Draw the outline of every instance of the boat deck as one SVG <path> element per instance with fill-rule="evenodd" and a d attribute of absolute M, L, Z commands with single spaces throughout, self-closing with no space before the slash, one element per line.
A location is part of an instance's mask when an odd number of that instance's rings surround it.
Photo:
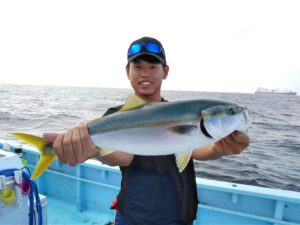
<path fill-rule="evenodd" d="M 113 220 L 115 212 L 109 208 L 112 201 L 118 193 L 120 184 L 121 175 L 118 168 L 110 167 L 102 164 L 95 160 L 91 160 L 73 167 L 61 164 L 56 160 L 49 168 L 36 182 L 39 188 L 41 194 L 46 196 L 48 204 L 46 207 L 47 212 L 47 216 L 46 220 L 48 225 L 65 224 L 92 224 L 103 225 Z M 295 192 L 247 185 L 197 178 L 197 186 L 199 201 L 197 217 L 193 225 L 215 225 L 219 224 L 236 225 L 300 225 L 300 192 Z M 23 156 L 27 161 L 27 165 L 32 172 L 39 158 L 39 153 L 33 148 L 29 146 L 23 146 Z M 1 143 L 0 139 L 0 148 L 2 147 Z"/>
<path fill-rule="evenodd" d="M 65 200 L 60 199 L 55 197 L 47 196 L 47 200 L 48 204 L 47 209 L 48 216 L 47 219 L 48 225 L 68 225 L 72 224 L 99 225 L 104 225 L 111 221 L 113 221 L 114 217 L 112 214 L 108 214 L 102 213 L 97 210 L 90 210 L 92 209 L 81 211 L 83 212 L 78 212 L 78 209 L 76 205 Z"/>

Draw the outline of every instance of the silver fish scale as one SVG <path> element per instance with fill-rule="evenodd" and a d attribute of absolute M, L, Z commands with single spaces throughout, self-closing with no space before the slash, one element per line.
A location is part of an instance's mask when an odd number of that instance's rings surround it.
<path fill-rule="evenodd" d="M 230 103 L 221 101 L 213 100 L 190 100 L 188 101 L 182 101 L 161 103 L 147 104 L 143 107 L 139 109 L 122 112 L 118 112 L 91 122 L 88 124 L 89 130 L 91 135 L 101 133 L 124 129 L 136 128 L 141 127 L 152 127 L 162 125 L 170 124 L 187 121 L 194 121 L 200 119 L 202 111 L 208 108 L 219 105 L 222 106 L 235 106 L 235 104 Z"/>

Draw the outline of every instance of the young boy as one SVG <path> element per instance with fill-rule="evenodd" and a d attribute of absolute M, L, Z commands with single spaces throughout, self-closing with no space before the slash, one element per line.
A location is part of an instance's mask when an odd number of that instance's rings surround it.
<path fill-rule="evenodd" d="M 177 168 L 174 155 L 160 156 L 142 156 L 134 155 L 122 152 L 114 152 L 103 157 L 91 141 L 86 124 L 80 123 L 79 125 L 62 134 L 50 133 L 45 133 L 44 138 L 54 143 L 54 150 L 61 162 L 75 165 L 88 159 L 94 157 L 102 162 L 112 166 L 119 166 L 122 173 L 122 177 L 121 188 L 117 198 L 118 206 L 118 210 L 116 216 L 115 225 L 191 225 L 196 216 L 198 201 L 193 160 L 204 160 L 215 159 L 225 155 L 240 154 L 249 144 L 249 139 L 246 134 L 239 132 L 235 132 L 223 139 L 211 145 L 204 148 L 193 150 L 192 157 L 184 171 L 180 173 Z M 148 102 L 161 102 L 166 101 L 161 96 L 161 86 L 163 81 L 167 78 L 169 70 L 169 66 L 167 65 L 165 53 L 162 45 L 158 40 L 148 37 L 143 37 L 131 43 L 127 53 L 128 63 L 126 67 L 127 76 L 136 95 Z M 118 111 L 121 106 L 108 109 L 104 116 Z"/>

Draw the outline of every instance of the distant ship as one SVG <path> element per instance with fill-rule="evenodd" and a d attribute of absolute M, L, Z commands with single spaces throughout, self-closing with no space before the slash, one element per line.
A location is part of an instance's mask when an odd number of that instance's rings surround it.
<path fill-rule="evenodd" d="M 297 93 L 297 92 L 285 90 L 273 89 L 268 89 L 259 87 L 255 92 L 255 94 L 274 94 L 289 95 L 296 95 Z"/>

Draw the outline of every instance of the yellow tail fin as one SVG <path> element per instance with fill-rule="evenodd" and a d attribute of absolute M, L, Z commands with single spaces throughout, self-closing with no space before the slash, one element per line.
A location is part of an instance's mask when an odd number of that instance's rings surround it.
<path fill-rule="evenodd" d="M 28 134 L 22 133 L 12 133 L 14 136 L 32 145 L 37 148 L 40 152 L 41 153 L 39 162 L 38 162 L 36 167 L 32 176 L 32 179 L 35 179 L 39 177 L 51 164 L 55 159 L 56 157 L 52 147 L 52 143 L 47 142 L 46 140 L 40 137 Z"/>

